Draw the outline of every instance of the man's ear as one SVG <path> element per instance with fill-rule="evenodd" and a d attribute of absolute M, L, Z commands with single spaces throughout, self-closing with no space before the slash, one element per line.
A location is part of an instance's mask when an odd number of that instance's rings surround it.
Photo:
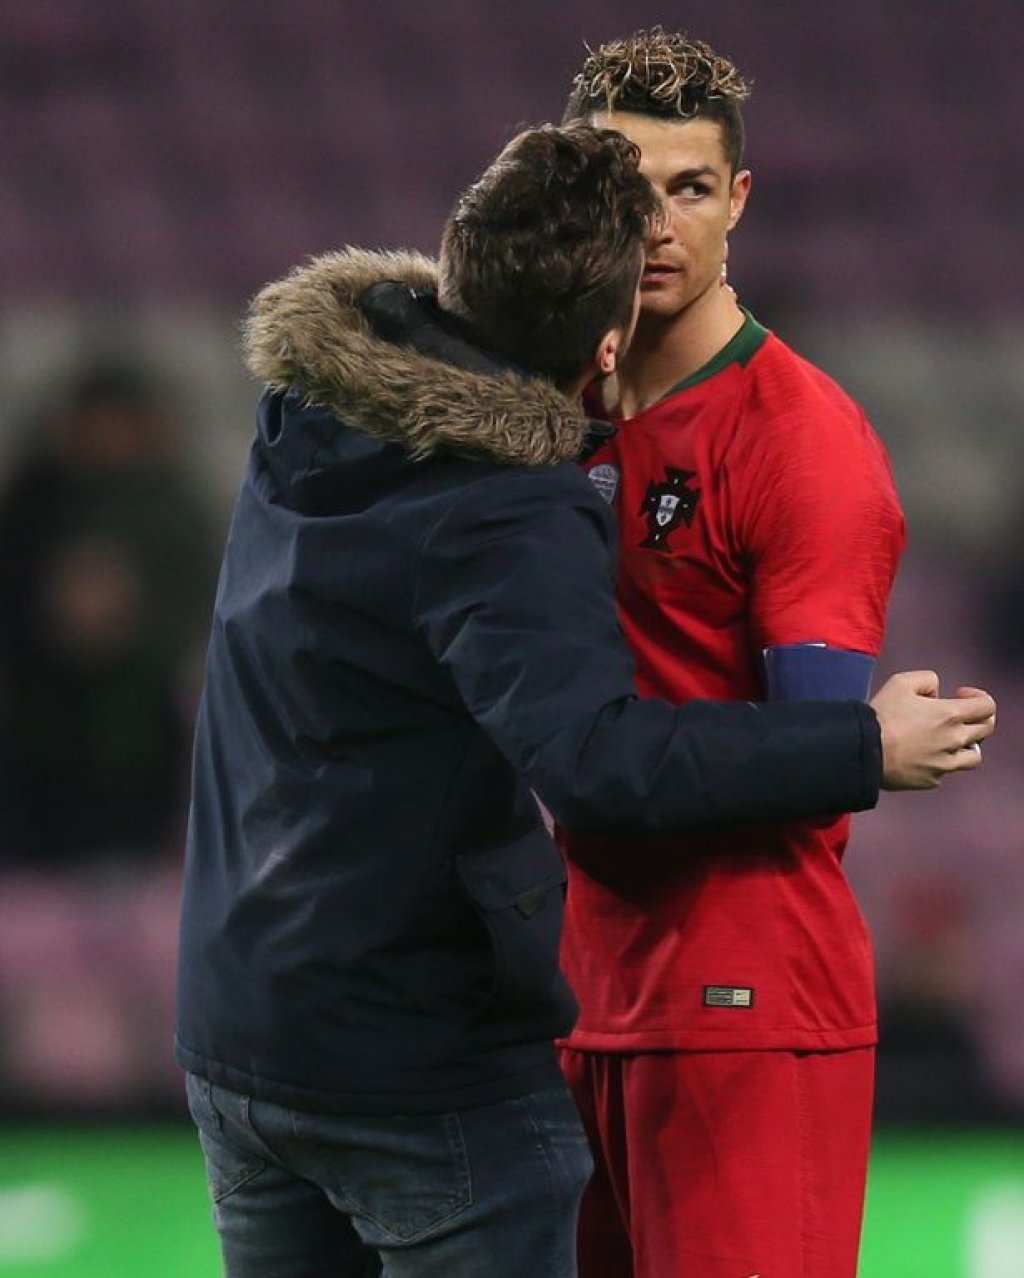
<path fill-rule="evenodd" d="M 728 225 L 728 230 L 732 230 L 736 226 L 743 214 L 750 191 L 753 177 L 748 169 L 737 172 L 733 180 L 730 193 L 730 213 Z"/>
<path fill-rule="evenodd" d="M 578 378 L 567 384 L 561 386 L 562 391 L 572 398 L 582 392 L 584 388 L 596 380 L 611 376 L 617 369 L 618 357 L 623 347 L 624 334 L 622 329 L 614 328 L 607 331 L 596 346 L 588 366 Z"/>
<path fill-rule="evenodd" d="M 607 331 L 601 339 L 595 353 L 595 364 L 598 372 L 603 376 L 607 376 L 615 372 L 623 335 L 621 329 L 614 328 Z"/>

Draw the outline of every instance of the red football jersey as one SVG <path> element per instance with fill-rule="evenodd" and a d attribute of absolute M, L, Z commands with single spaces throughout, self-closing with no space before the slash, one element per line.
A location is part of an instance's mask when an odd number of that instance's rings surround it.
<path fill-rule="evenodd" d="M 886 607 L 904 537 L 903 519 L 885 451 L 860 409 L 836 384 L 749 317 L 740 332 L 715 359 L 617 432 L 586 464 L 590 477 L 617 512 L 620 524 L 619 607 L 636 660 L 639 693 L 679 702 L 694 698 L 763 700 L 762 650 L 772 645 L 814 642 L 876 656 L 881 645 Z M 833 1049 L 871 1044 L 877 1038 L 873 964 L 868 932 L 840 865 L 850 818 L 823 816 L 820 820 L 681 835 L 631 838 L 562 834 L 571 872 L 562 957 L 582 1010 L 568 1046 L 601 1050 L 762 1048 Z"/>

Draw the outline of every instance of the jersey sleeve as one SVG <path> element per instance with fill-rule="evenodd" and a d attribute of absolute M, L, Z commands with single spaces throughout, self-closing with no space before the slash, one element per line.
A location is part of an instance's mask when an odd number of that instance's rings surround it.
<path fill-rule="evenodd" d="M 746 469 L 747 492 L 743 550 L 751 573 L 751 633 L 759 648 L 810 643 L 877 656 L 882 643 L 886 608 L 905 539 L 904 521 L 885 450 L 863 415 L 851 402 L 834 407 L 826 402 L 796 409 L 773 420 L 769 429 L 758 432 L 748 454 Z"/>

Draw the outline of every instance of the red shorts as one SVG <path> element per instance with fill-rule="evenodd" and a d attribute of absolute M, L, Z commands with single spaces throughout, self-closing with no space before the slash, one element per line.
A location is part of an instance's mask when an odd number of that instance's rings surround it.
<path fill-rule="evenodd" d="M 874 1067 L 873 1047 L 823 1053 L 778 1051 L 611 1054 L 562 1050 L 562 1065 L 590 1136 L 597 1167 L 581 1207 L 579 1278 L 855 1278 L 870 1138 Z"/>

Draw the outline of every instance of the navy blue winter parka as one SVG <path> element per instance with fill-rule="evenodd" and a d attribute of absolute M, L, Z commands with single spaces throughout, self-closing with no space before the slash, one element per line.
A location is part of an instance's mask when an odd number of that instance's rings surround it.
<path fill-rule="evenodd" d="M 610 511 L 574 462 L 588 427 L 580 410 L 549 384 L 473 356 L 398 315 L 381 336 L 358 304 L 376 282 L 399 280 L 405 297 L 435 287 L 435 268 L 426 258 L 346 252 L 319 258 L 258 295 L 246 329 L 250 367 L 269 384 L 224 556 L 197 729 L 181 933 L 177 1058 L 183 1066 L 227 1087 L 312 1110 L 378 1113 L 437 1112 L 519 1094 L 556 1078 L 552 1039 L 570 1027 L 575 1004 L 556 967 L 565 871 L 540 817 L 534 791 L 565 826 L 650 831 L 859 809 L 876 802 L 881 770 L 878 723 L 869 708 L 853 703 L 672 705 L 636 698 L 632 665 L 615 614 Z"/>

